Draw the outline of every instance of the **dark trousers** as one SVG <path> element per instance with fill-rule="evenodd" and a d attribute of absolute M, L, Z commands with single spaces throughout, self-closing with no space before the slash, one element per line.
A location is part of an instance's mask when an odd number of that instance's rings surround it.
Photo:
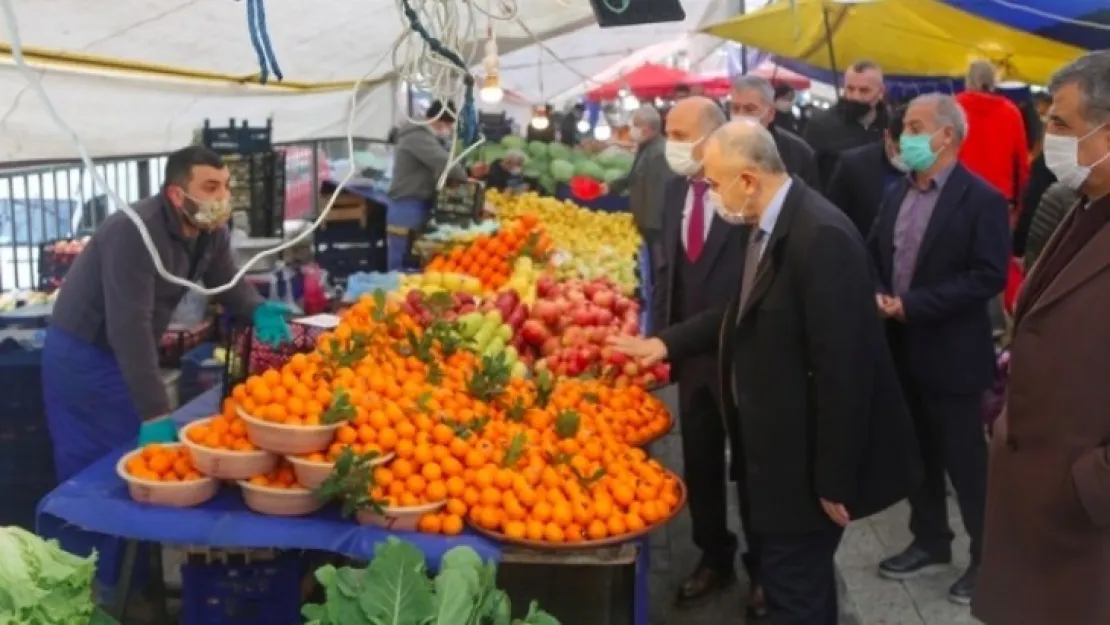
<path fill-rule="evenodd" d="M 733 571 L 737 547 L 737 537 L 728 530 L 727 489 L 728 481 L 726 455 L 727 436 L 717 402 L 705 381 L 683 383 L 679 381 L 679 402 L 685 479 L 688 497 L 687 501 L 692 521 L 694 543 L 702 552 L 702 564 L 723 573 Z M 758 576 L 758 560 L 755 554 L 753 541 L 746 536 L 749 549 L 742 559 L 754 584 Z M 746 532 L 748 524 L 742 512 L 742 521 Z"/>
<path fill-rule="evenodd" d="M 762 583 L 770 625 L 837 625 L 839 613 L 837 597 L 834 557 L 843 533 L 839 526 L 806 534 L 783 534 L 765 533 L 760 535 L 760 550 Z"/>
<path fill-rule="evenodd" d="M 903 391 L 916 427 L 924 468 L 924 480 L 920 488 L 908 497 L 911 509 L 910 526 L 915 545 L 940 557 L 949 557 L 954 536 L 948 521 L 946 474 L 951 478 L 963 522 L 969 536 L 972 562 L 978 563 L 981 551 L 986 490 L 988 455 L 982 421 L 982 394 L 956 395 L 922 389 L 911 377 L 904 366 L 900 366 Z"/>

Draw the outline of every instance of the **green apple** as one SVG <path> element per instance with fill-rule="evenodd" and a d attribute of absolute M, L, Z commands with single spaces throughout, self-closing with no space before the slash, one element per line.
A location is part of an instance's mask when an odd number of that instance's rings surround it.
<path fill-rule="evenodd" d="M 519 355 L 518 351 L 515 346 L 511 345 L 507 345 L 504 351 L 507 362 L 512 363 L 516 363 L 519 359 Z"/>
<path fill-rule="evenodd" d="M 506 324 L 502 324 L 497 327 L 495 335 L 501 338 L 506 343 L 511 340 L 513 335 L 513 331 L 512 327 Z"/>

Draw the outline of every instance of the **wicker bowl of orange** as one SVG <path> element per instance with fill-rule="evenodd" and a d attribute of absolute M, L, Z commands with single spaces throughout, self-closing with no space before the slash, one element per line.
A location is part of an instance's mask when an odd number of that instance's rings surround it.
<path fill-rule="evenodd" d="M 225 480 L 244 480 L 273 471 L 280 457 L 257 447 L 247 438 L 246 423 L 233 412 L 231 416 L 224 414 L 194 421 L 182 429 L 180 435 L 181 441 L 189 450 L 194 463 L 200 472 L 208 476 Z"/>
<path fill-rule="evenodd" d="M 199 505 L 211 499 L 219 490 L 219 481 L 200 473 L 194 464 L 189 450 L 182 444 L 149 445 L 125 454 L 117 463 L 117 474 L 127 483 L 130 496 L 138 502 L 171 507 L 191 507 Z"/>

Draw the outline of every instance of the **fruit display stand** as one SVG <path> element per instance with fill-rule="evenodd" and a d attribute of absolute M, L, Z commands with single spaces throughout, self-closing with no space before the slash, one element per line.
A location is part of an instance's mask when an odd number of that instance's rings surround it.
<path fill-rule="evenodd" d="M 644 368 L 605 347 L 609 336 L 639 334 L 644 305 L 632 295 L 649 296 L 651 291 L 635 281 L 637 240 L 626 238 L 630 221 L 623 216 L 598 217 L 571 205 L 538 205 L 550 213 L 550 229 L 527 197 L 519 205 L 506 204 L 499 229 L 432 259 L 426 272 L 406 278 L 396 293 L 377 292 L 357 300 L 304 353 L 290 354 L 227 388 L 224 402 L 213 388 L 175 415 L 174 422 L 186 428 L 182 445 L 116 451 L 56 489 L 40 505 L 41 520 L 128 539 L 132 558 L 139 541 L 188 546 L 322 550 L 365 560 L 382 537 L 401 532 L 434 562 L 450 544 L 468 543 L 480 554 L 528 564 L 623 566 L 635 572 L 633 623 L 646 622 L 646 533 L 668 522 L 685 504 L 683 483 L 640 447 L 669 431 L 674 422 L 664 403 L 645 390 L 669 377 L 665 366 Z M 605 252 L 575 243 L 585 223 L 596 234 L 609 234 Z M 572 253 L 572 275 L 558 276 L 550 257 L 561 248 Z M 598 261 L 613 277 L 582 277 Z M 307 469 L 329 463 L 334 467 L 324 479 Z"/>
<path fill-rule="evenodd" d="M 290 518 L 257 514 L 248 509 L 242 498 L 229 487 L 222 488 L 211 500 L 197 507 L 181 508 L 147 505 L 134 500 L 118 476 L 117 465 L 130 450 L 117 450 L 56 488 L 38 505 L 38 534 L 59 540 L 67 549 L 76 541 L 87 542 L 88 532 L 125 539 L 127 547 L 120 565 L 124 573 L 115 594 L 114 614 L 120 614 L 128 601 L 130 573 L 143 543 L 193 548 L 306 550 L 333 553 L 364 561 L 370 558 L 376 544 L 397 533 L 374 525 L 357 525 L 341 517 L 337 508 L 330 506 L 307 516 Z M 595 550 L 542 551 L 506 546 L 470 531 L 457 536 L 431 535 L 408 531 L 398 534 L 419 548 L 430 562 L 438 562 L 446 551 L 461 544 L 470 546 L 482 556 L 508 564 L 547 565 L 592 565 L 628 567 L 636 576 L 632 599 L 635 625 L 647 624 L 647 572 L 648 556 L 646 540 Z M 184 426 L 217 411 L 223 389 L 213 388 L 172 414 L 175 425 Z"/>

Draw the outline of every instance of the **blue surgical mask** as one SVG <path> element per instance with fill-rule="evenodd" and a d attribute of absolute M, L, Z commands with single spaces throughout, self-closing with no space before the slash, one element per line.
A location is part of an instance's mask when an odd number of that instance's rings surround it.
<path fill-rule="evenodd" d="M 901 159 L 912 172 L 923 172 L 929 169 L 937 160 L 937 154 L 931 145 L 932 134 L 911 134 L 903 132 L 899 141 Z"/>

